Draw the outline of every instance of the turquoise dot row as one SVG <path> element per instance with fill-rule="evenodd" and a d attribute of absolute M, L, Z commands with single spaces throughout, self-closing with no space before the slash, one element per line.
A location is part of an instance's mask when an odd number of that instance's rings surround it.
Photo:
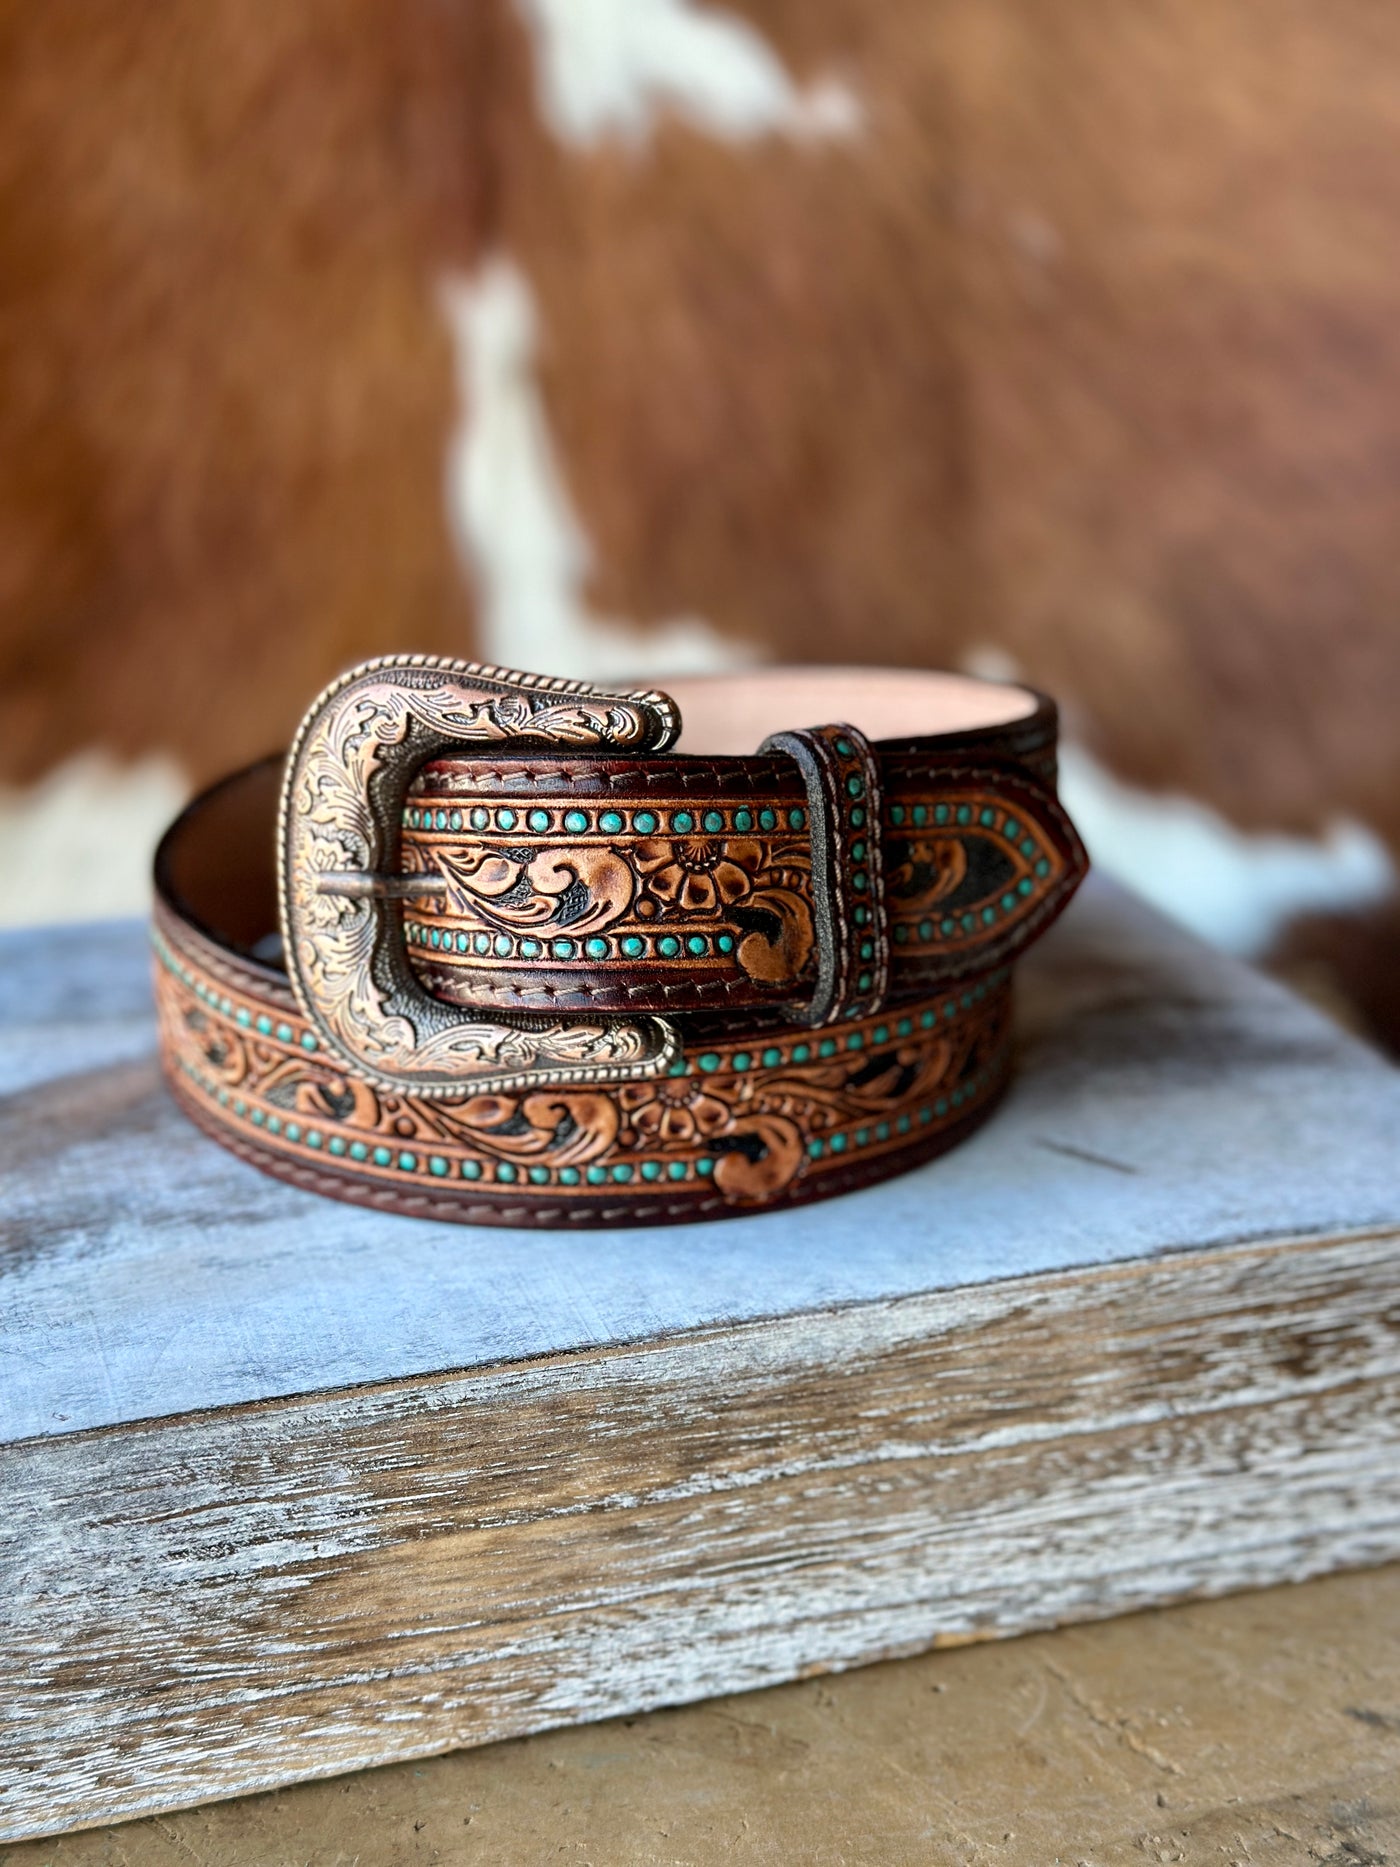
<path fill-rule="evenodd" d="M 564 1186 L 670 1182 L 707 1179 L 715 1173 L 715 1159 L 704 1155 L 692 1161 L 645 1159 L 634 1162 L 555 1167 L 468 1158 L 454 1162 L 444 1155 L 382 1143 L 351 1139 L 338 1132 L 326 1133 L 315 1125 L 266 1108 L 227 1088 L 181 1057 L 179 1067 L 203 1092 L 269 1137 L 336 1158 L 391 1171 L 440 1179 L 455 1177 L 474 1183 L 545 1186 L 555 1184 Z"/>
<path fill-rule="evenodd" d="M 1018 847 L 1021 854 L 1029 860 L 1037 856 L 1041 846 L 1018 819 L 993 806 L 976 807 L 966 803 L 959 805 L 941 802 L 934 805 L 918 804 L 911 806 L 890 804 L 886 813 L 889 824 L 895 828 L 910 824 L 914 827 L 936 826 L 975 827 L 990 829 Z"/>
<path fill-rule="evenodd" d="M 299 1036 L 291 1024 L 264 1014 L 254 1014 L 249 1008 L 239 1005 L 181 964 L 161 939 L 155 936 L 153 943 L 161 963 L 204 1003 L 239 1026 L 288 1045 L 294 1044 L 308 1052 L 313 1052 L 319 1047 L 313 1032 L 303 1031 Z"/>
<path fill-rule="evenodd" d="M 916 1031 L 927 1032 L 972 1010 L 1007 980 L 1004 968 L 938 1004 L 924 1007 L 919 1013 L 883 1020 L 866 1029 L 853 1030 L 844 1037 L 807 1038 L 770 1045 L 753 1051 L 739 1050 L 728 1054 L 718 1051 L 702 1052 L 692 1059 L 680 1058 L 671 1068 L 670 1075 L 727 1073 L 743 1074 L 755 1067 L 771 1069 L 786 1065 L 828 1060 L 843 1052 L 856 1052 L 912 1037 Z"/>
<path fill-rule="evenodd" d="M 806 826 L 806 811 L 800 806 L 780 810 L 768 807 L 632 809 L 564 807 L 519 808 L 503 805 L 489 808 L 407 807 L 402 818 L 406 829 L 459 833 L 467 830 L 509 832 L 525 830 L 535 834 L 618 835 L 628 831 L 645 837 L 664 830 L 680 834 L 773 831 L 784 826 L 798 832 Z"/>
<path fill-rule="evenodd" d="M 814 1137 L 807 1145 L 807 1154 L 812 1161 L 833 1157 L 902 1138 L 921 1128 L 946 1119 L 973 1105 L 988 1085 L 988 1073 L 984 1072 L 970 1078 L 958 1087 L 915 1110 L 903 1112 L 893 1119 L 862 1125 L 823 1137 Z"/>
<path fill-rule="evenodd" d="M 659 958 L 730 956 L 735 950 L 736 936 L 727 930 L 715 934 L 629 933 L 572 937 L 562 936 L 544 940 L 529 936 L 481 931 L 470 933 L 404 920 L 405 936 L 410 945 L 424 950 L 487 958 L 536 960 L 548 958 L 566 962 L 582 958 L 597 960 L 623 959 L 631 961 Z"/>
<path fill-rule="evenodd" d="M 927 944 L 937 937 L 947 939 L 978 932 L 1017 911 L 1035 893 L 1035 880 L 1028 876 L 1020 879 L 1013 890 L 1007 890 L 998 900 L 953 916 L 927 917 L 917 922 L 898 922 L 892 930 L 896 944 L 905 944 L 915 939 Z M 1050 865 L 1047 858 L 1037 859 L 1034 871 L 1035 877 L 1043 879 L 1049 875 Z"/>
<path fill-rule="evenodd" d="M 868 869 L 864 866 L 867 856 L 867 845 L 863 834 L 867 825 L 867 810 L 864 802 L 865 780 L 857 773 L 853 773 L 845 780 L 845 790 L 852 801 L 847 808 L 847 822 L 857 834 L 850 851 L 852 863 L 851 886 L 858 895 L 867 894 L 870 885 Z M 856 900 L 851 909 L 852 922 L 858 929 L 870 925 L 871 910 L 865 901 Z M 856 992 L 865 994 L 873 989 L 874 972 L 864 970 L 856 979 Z M 873 961 L 875 949 L 873 939 L 864 939 L 857 950 L 861 961 Z M 841 757 L 855 757 L 854 748 L 851 742 L 843 737 L 835 739 L 835 749 Z"/>

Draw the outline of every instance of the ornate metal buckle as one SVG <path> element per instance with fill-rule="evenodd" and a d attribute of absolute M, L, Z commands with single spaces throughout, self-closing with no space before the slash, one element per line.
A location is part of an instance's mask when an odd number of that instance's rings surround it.
<path fill-rule="evenodd" d="M 541 748 L 633 754 L 666 751 L 680 735 L 680 712 L 666 695 L 651 691 L 610 692 L 583 684 L 433 656 L 379 658 L 354 669 L 327 688 L 307 712 L 289 754 L 278 816 L 279 901 L 286 965 L 298 1001 L 328 1051 L 373 1085 L 429 1098 L 495 1092 L 539 1085 L 643 1079 L 663 1074 L 682 1049 L 673 1025 L 659 1017 L 573 1019 L 465 1011 L 426 993 L 411 968 L 396 902 L 425 890 L 425 878 L 399 874 L 402 817 L 408 788 L 422 763 L 450 749 L 512 753 Z"/>

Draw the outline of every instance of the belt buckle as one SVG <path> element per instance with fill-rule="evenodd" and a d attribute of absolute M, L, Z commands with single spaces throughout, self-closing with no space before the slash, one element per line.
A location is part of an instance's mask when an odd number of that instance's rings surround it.
<path fill-rule="evenodd" d="M 682 1052 L 678 1033 L 660 1017 L 561 1019 L 529 1014 L 480 1013 L 448 1004 L 425 991 L 411 968 L 397 904 L 414 891 L 414 880 L 398 870 L 406 793 L 423 762 L 450 749 L 496 755 L 545 750 L 634 755 L 666 751 L 680 735 L 680 713 L 668 696 L 648 689 L 622 692 L 445 658 L 415 656 L 378 658 L 353 669 L 326 689 L 307 712 L 289 753 L 278 818 L 278 895 L 286 966 L 296 998 L 325 1050 L 375 1087 L 431 1098 L 501 1092 L 539 1085 L 637 1080 L 663 1075 Z"/>

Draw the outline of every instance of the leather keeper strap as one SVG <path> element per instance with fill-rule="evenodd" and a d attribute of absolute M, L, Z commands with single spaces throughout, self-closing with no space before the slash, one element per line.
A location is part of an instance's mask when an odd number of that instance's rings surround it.
<path fill-rule="evenodd" d="M 759 750 L 787 754 L 796 762 L 805 785 L 811 853 L 811 887 L 816 934 L 817 980 L 804 1020 L 812 1026 L 863 1016 L 884 1004 L 889 982 L 889 935 L 884 892 L 881 841 L 883 806 L 879 768 L 873 748 L 862 733 L 848 723 L 772 734 Z"/>

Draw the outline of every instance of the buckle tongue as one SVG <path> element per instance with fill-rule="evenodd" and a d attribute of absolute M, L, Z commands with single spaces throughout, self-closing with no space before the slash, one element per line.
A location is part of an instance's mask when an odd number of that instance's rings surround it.
<path fill-rule="evenodd" d="M 538 1085 L 642 1079 L 662 1075 L 681 1052 L 674 1025 L 660 1017 L 562 1019 L 530 1014 L 480 1013 L 448 1005 L 425 991 L 412 969 L 395 902 L 421 889 L 421 879 L 398 874 L 402 817 L 407 791 L 422 763 L 451 749 L 497 755 L 544 749 L 632 755 L 663 752 L 680 736 L 679 711 L 667 695 L 647 690 L 620 692 L 457 660 L 417 656 L 383 658 L 356 667 L 328 688 L 307 712 L 288 756 L 278 823 L 279 905 L 287 970 L 298 1001 L 327 1050 L 375 1086 L 432 1098 L 498 1092 Z"/>

